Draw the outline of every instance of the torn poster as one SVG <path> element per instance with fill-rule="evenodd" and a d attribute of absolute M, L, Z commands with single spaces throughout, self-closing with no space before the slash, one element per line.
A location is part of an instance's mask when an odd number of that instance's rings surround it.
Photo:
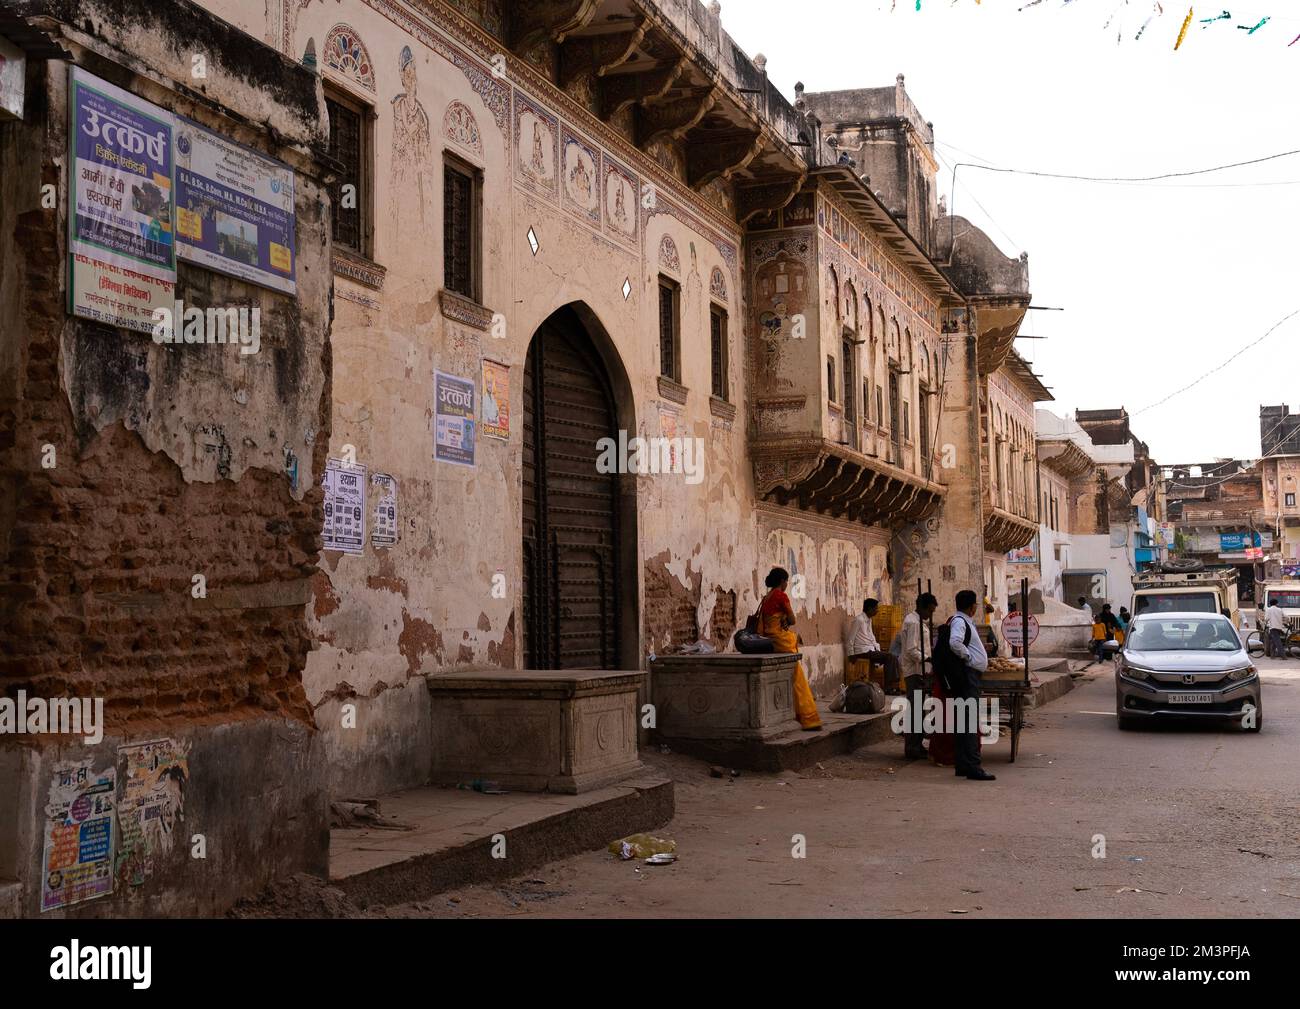
<path fill-rule="evenodd" d="M 113 817 L 115 794 L 115 767 L 94 773 L 90 761 L 58 765 L 52 779 L 47 803 L 42 882 L 41 910 L 46 911 L 79 903 L 112 893 L 113 888 L 112 860 L 113 854 Z"/>
<path fill-rule="evenodd" d="M 359 464 L 348 465 L 341 460 L 328 459 L 323 481 L 325 495 L 324 512 L 323 548 L 351 554 L 362 554 L 364 549 L 366 528 L 366 467 Z"/>
<path fill-rule="evenodd" d="M 394 477 L 388 474 L 376 472 L 371 475 L 371 482 L 376 498 L 371 536 L 372 545 L 377 548 L 394 546 L 398 539 L 397 512 L 397 483 Z"/>
<path fill-rule="evenodd" d="M 119 843 L 113 871 L 119 886 L 139 886 L 154 872 L 159 860 L 171 850 L 176 824 L 183 819 L 184 789 L 189 776 L 186 750 L 170 738 L 119 748 L 119 768 L 122 793 L 118 805 Z"/>

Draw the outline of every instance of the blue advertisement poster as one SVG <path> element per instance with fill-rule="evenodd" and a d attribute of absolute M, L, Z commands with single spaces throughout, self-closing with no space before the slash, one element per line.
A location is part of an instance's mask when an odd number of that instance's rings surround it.
<path fill-rule="evenodd" d="M 175 261 L 172 141 L 172 114 L 74 66 L 70 70 L 70 189 L 74 202 L 68 215 L 70 262 L 69 307 L 73 314 L 148 333 L 154 325 L 153 310 L 158 307 L 172 308 L 175 282 Z"/>
<path fill-rule="evenodd" d="M 437 461 L 467 466 L 475 466 L 475 382 L 435 370 L 435 457 Z"/>
<path fill-rule="evenodd" d="M 219 135 L 182 116 L 177 116 L 175 145 L 178 255 L 189 262 L 288 294 L 295 293 L 295 254 L 294 171 L 287 165 Z"/>

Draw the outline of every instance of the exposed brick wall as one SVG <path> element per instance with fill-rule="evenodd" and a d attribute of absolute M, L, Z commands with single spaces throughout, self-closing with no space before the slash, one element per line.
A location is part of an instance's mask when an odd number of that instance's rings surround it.
<path fill-rule="evenodd" d="M 53 160 L 65 143 L 39 97 L 27 123 L 0 127 L 0 169 L 13 186 L 0 209 L 0 312 L 4 320 L 1 357 L 9 373 L 0 383 L 0 551 L 0 694 L 103 696 L 109 730 L 183 721 L 227 722 L 245 715 L 276 713 L 314 725 L 300 677 L 312 642 L 306 623 L 306 580 L 316 571 L 323 515 L 319 485 L 296 501 L 286 474 L 250 464 L 234 479 L 190 480 L 168 453 L 149 449 L 138 431 L 188 412 L 226 426 L 237 453 L 248 443 L 252 415 L 214 368 L 204 384 L 182 369 L 209 366 L 191 356 L 182 367 L 177 356 L 216 348 L 156 348 L 149 337 L 66 317 L 66 218 L 58 208 L 39 209 L 39 184 L 55 183 L 66 207 L 66 181 Z M 317 432 L 304 474 L 321 473 L 328 450 L 330 352 L 319 328 L 324 308 L 303 309 L 281 297 L 276 335 L 263 343 L 285 404 L 303 398 L 302 423 Z M 299 206 L 301 269 L 323 263 L 329 247 L 319 239 L 327 220 L 306 201 L 313 184 L 301 175 L 305 192 Z M 88 371 L 101 391 L 131 381 L 150 391 L 148 400 L 125 389 L 117 400 L 81 398 Z M 191 598 L 193 575 L 206 577 L 207 599 Z M 57 451 L 56 467 L 42 468 L 42 445 Z M 41 175 L 31 167 L 31 152 L 45 146 Z M 175 429 L 177 440 L 193 438 L 192 421 Z"/>

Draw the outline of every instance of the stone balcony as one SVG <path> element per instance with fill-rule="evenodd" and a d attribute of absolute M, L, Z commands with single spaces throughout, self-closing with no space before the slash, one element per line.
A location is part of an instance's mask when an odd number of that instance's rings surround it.
<path fill-rule="evenodd" d="M 1038 532 L 1037 520 L 1024 517 L 990 504 L 986 500 L 984 508 L 984 546 L 986 551 L 993 553 L 1005 553 L 1027 546 Z"/>
<path fill-rule="evenodd" d="M 822 437 L 779 435 L 761 435 L 751 440 L 757 494 L 763 499 L 868 525 L 883 521 L 889 524 L 918 521 L 932 515 L 939 507 L 946 489 L 942 484 Z"/>

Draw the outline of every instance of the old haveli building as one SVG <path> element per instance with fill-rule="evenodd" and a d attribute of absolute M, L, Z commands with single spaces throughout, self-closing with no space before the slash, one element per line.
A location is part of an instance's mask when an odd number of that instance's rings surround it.
<path fill-rule="evenodd" d="M 233 511 L 251 496 L 269 510 L 256 543 L 212 530 L 193 542 L 178 530 L 134 546 L 146 560 L 223 543 L 258 590 L 226 602 L 241 619 L 270 605 L 295 645 L 270 669 L 256 632 L 212 659 L 212 691 L 179 705 L 169 669 L 186 662 L 185 642 L 173 640 L 136 684 L 157 731 L 188 738 L 192 719 L 237 723 L 250 702 L 303 730 L 294 786 L 247 828 L 286 857 L 230 879 L 208 902 L 255 884 L 268 870 L 321 864 L 321 795 L 379 793 L 428 780 L 437 739 L 430 681 L 457 671 L 645 669 L 647 656 L 704 639 L 722 648 L 762 595 L 762 576 L 775 563 L 796 575 L 793 591 L 810 679 L 825 696 L 842 681 L 843 635 L 864 594 L 906 603 L 921 580 L 948 606 L 959 588 L 1006 592 L 1008 554 L 1033 540 L 1039 520 L 1033 402 L 1051 397 L 1011 347 L 1030 299 L 1026 257 L 1008 258 L 968 220 L 939 213 L 931 132 L 898 78 L 893 86 L 837 93 L 802 93 L 791 104 L 722 30 L 718 4 L 689 0 L 178 2 L 168 9 L 173 34 L 193 24 L 228 47 L 197 83 L 174 56 L 187 46 L 146 43 L 149 5 L 104 5 L 97 35 L 82 38 L 67 3 L 25 5 L 53 34 L 76 40 L 75 59 L 142 69 L 115 72 L 119 86 L 189 112 L 201 106 L 239 135 L 293 163 L 300 177 L 297 299 L 305 335 L 262 359 L 301 369 L 301 386 L 246 387 L 237 373 L 165 411 L 100 410 L 51 383 L 46 391 L 76 419 L 118 442 L 125 471 L 154 467 L 179 492 Z M 337 504 L 321 494 L 322 473 L 361 467 L 365 519 L 339 531 Z M 514 711 L 485 711 L 466 728 L 500 753 L 534 730 Z M 591 739 L 635 758 L 636 726 L 597 718 Z M 29 188 L 58 175 L 54 124 L 40 165 L 26 164 Z M 62 216 L 23 218 L 61 260 Z M 307 841 L 263 821 L 312 805 Z M 125 449 L 127 432 L 164 424 L 183 451 L 160 437 Z M 644 472 L 623 450 L 633 438 L 648 442 L 658 469 Z M 280 70 L 288 85 L 240 71 L 236 54 Z M 65 71 L 33 68 L 34 82 L 58 94 Z M 87 327 L 46 305 L 50 332 Z M 312 574 L 309 594 L 274 565 Z M 86 610 L 90 634 L 119 612 Z M 75 526 L 103 519 L 87 510 L 59 513 Z"/>

